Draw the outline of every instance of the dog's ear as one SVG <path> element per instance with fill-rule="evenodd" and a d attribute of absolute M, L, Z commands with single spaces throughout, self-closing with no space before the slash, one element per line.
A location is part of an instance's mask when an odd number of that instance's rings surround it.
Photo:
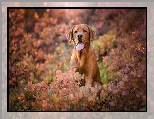
<path fill-rule="evenodd" d="M 73 33 L 71 29 L 67 35 L 67 39 L 69 40 L 70 44 L 73 39 Z"/>
<path fill-rule="evenodd" d="M 73 26 L 73 27 L 69 32 L 67 35 L 67 39 L 69 40 L 70 44 L 73 39 L 73 30 L 75 26 Z"/>
<path fill-rule="evenodd" d="M 88 29 L 90 30 L 90 40 L 93 40 L 94 39 L 96 35 L 95 31 L 92 30 L 92 29 Z"/>
<path fill-rule="evenodd" d="M 89 34 L 90 40 L 93 40 L 95 38 L 96 34 L 90 27 L 86 24 L 89 29 Z"/>

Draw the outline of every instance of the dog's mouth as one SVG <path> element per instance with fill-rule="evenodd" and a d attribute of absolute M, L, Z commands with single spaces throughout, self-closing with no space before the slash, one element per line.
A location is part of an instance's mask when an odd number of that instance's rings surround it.
<path fill-rule="evenodd" d="M 78 42 L 80 43 L 76 44 L 76 50 L 80 50 L 84 49 L 84 44 L 82 42 Z"/>
<path fill-rule="evenodd" d="M 78 42 L 76 45 L 76 50 L 81 50 L 85 48 L 87 46 L 88 42 L 87 40 L 85 43 L 81 42 Z"/>

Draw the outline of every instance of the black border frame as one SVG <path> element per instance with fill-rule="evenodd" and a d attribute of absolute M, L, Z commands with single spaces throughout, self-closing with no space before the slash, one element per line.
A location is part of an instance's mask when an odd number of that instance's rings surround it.
<path fill-rule="evenodd" d="M 147 112 L 147 7 L 7 7 L 7 112 Z M 145 108 L 146 106 L 146 111 L 139 111 L 141 110 L 137 111 L 10 111 L 9 108 L 9 77 L 8 79 L 9 75 L 9 41 L 8 43 L 9 39 L 9 18 L 8 20 L 9 16 L 9 9 L 146 9 L 146 103 Z"/>

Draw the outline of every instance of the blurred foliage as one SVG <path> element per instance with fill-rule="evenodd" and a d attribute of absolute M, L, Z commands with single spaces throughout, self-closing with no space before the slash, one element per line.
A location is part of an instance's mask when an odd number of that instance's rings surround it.
<path fill-rule="evenodd" d="M 146 10 L 136 9 L 9 9 L 9 110 L 12 111 L 87 111 L 135 111 L 139 110 L 146 105 L 146 37 Z M 69 65 L 71 54 L 73 47 L 67 40 L 66 35 L 74 24 L 87 23 L 97 34 L 96 39 L 91 43 L 95 50 L 97 57 L 101 78 L 103 85 L 103 89 L 100 94 L 100 99 L 96 96 L 98 89 L 93 87 L 80 87 L 75 83 L 84 77 L 68 68 Z"/>

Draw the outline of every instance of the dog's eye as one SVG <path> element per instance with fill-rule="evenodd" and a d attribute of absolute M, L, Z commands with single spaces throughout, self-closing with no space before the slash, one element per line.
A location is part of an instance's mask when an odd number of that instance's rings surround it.
<path fill-rule="evenodd" d="M 83 30 L 83 32 L 88 32 L 85 30 Z"/>
<path fill-rule="evenodd" d="M 74 33 L 77 33 L 77 31 L 74 31 Z"/>

